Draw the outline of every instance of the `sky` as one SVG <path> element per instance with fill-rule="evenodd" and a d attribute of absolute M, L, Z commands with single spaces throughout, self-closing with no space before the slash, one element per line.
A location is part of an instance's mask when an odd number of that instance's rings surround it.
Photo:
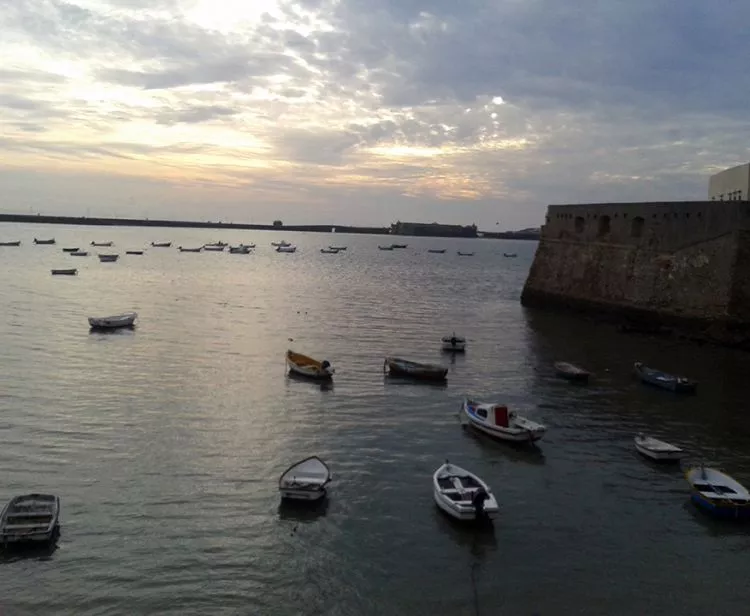
<path fill-rule="evenodd" d="M 749 1 L 666 0 L 123 0 L 0 0 L 0 211 L 253 222 L 385 225 L 396 220 L 472 224 L 490 230 L 539 226 L 549 203 L 705 199 L 710 173 L 750 160 Z"/>

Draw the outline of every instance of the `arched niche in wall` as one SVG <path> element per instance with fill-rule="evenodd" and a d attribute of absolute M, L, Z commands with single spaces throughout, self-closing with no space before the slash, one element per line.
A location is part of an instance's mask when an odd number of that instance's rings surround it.
<path fill-rule="evenodd" d="M 645 222 L 644 218 L 640 216 L 636 216 L 631 223 L 631 237 L 636 238 L 641 238 L 643 234 Z"/>
<path fill-rule="evenodd" d="M 579 234 L 583 232 L 585 228 L 585 219 L 581 216 L 576 216 L 575 219 L 574 223 L 575 227 L 575 231 L 578 235 Z"/>
<path fill-rule="evenodd" d="M 610 233 L 610 218 L 608 215 L 604 215 L 599 218 L 598 223 L 598 229 L 597 236 L 600 237 L 604 236 Z"/>

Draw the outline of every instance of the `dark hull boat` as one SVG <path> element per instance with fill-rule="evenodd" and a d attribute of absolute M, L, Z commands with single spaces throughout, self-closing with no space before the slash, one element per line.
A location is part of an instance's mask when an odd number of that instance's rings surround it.
<path fill-rule="evenodd" d="M 583 382 L 588 382 L 591 373 L 580 367 L 568 362 L 556 362 L 554 366 L 557 376 L 570 381 Z"/>
<path fill-rule="evenodd" d="M 384 370 L 389 376 L 429 381 L 444 381 L 447 376 L 448 369 L 442 366 L 415 362 L 398 358 L 389 358 L 385 359 L 384 366 Z"/>
<path fill-rule="evenodd" d="M 44 240 L 40 239 L 34 238 L 34 244 L 39 245 L 52 245 L 56 243 L 55 239 L 53 238 Z"/>
<path fill-rule="evenodd" d="M 7 247 L 18 247 L 22 244 L 20 240 L 18 241 L 0 242 L 0 246 Z"/>
<path fill-rule="evenodd" d="M 684 377 L 672 375 L 664 372 L 647 367 L 642 362 L 635 362 L 634 367 L 635 373 L 640 379 L 644 383 L 670 391 L 680 393 L 694 393 L 697 387 L 697 382 Z"/>

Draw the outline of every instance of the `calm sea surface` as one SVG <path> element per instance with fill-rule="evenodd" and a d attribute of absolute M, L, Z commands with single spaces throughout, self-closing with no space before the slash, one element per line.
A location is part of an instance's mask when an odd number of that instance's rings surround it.
<path fill-rule="evenodd" d="M 0 501 L 27 491 L 54 491 L 62 500 L 62 537 L 55 553 L 0 560 L 0 614 L 168 614 L 359 615 L 746 614 L 750 532 L 736 525 L 718 524 L 693 510 L 681 471 L 653 466 L 633 453 L 632 436 L 642 429 L 688 447 L 692 459 L 718 465 L 750 484 L 750 413 L 747 402 L 750 355 L 622 334 L 607 326 L 521 309 L 519 297 L 536 243 L 409 238 L 406 251 L 381 252 L 383 237 L 162 229 L 6 225 L 0 226 L 0 241 L 22 239 L 21 248 L 0 248 Z M 467 531 L 444 518 L 432 504 L 431 473 L 447 458 L 478 473 L 495 491 L 502 508 L 493 533 Z M 465 394 L 505 403 L 550 426 L 538 450 L 515 449 L 465 433 L 456 415 Z M 307 514 L 278 507 L 277 477 L 290 463 L 314 453 L 329 461 L 334 476 L 327 507 Z M 443 363 L 451 367 L 447 387 L 389 383 L 381 373 L 385 354 Z M 631 376 L 632 361 L 637 360 L 701 379 L 697 397 L 679 397 L 640 385 Z M 332 389 L 286 378 L 283 355 L 288 347 L 332 362 L 338 371 Z M 143 257 L 123 254 L 160 239 L 191 247 L 215 240 L 258 243 L 256 254 L 180 253 L 175 249 L 148 248 Z M 109 335 L 89 333 L 86 316 L 137 310 L 138 328 Z M 588 388 L 556 380 L 550 364 L 559 358 L 581 363 L 597 373 Z M 86 246 L 92 241 L 114 240 L 115 248 L 87 250 L 123 253 L 117 264 L 62 254 L 62 247 Z M 453 360 L 439 353 L 439 338 L 453 330 L 469 338 L 468 353 Z M 299 244 L 297 254 L 275 254 L 269 243 L 283 238 Z M 50 268 L 79 267 L 78 277 L 52 277 Z M 347 252 L 328 256 L 318 250 L 332 243 L 348 245 Z M 56 246 L 33 246 L 34 237 L 57 237 Z M 456 250 L 475 250 L 474 258 L 458 258 Z"/>

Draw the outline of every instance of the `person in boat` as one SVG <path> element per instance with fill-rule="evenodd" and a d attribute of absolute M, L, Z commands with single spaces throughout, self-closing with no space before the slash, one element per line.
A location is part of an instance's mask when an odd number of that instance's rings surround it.
<path fill-rule="evenodd" d="M 453 335 L 450 340 L 451 346 L 455 347 L 457 343 L 457 339 L 455 335 Z"/>
<path fill-rule="evenodd" d="M 472 504 L 475 509 L 476 520 L 486 519 L 486 513 L 484 509 L 484 503 L 489 497 L 488 493 L 484 488 L 480 486 L 476 491 L 472 499 Z"/>

